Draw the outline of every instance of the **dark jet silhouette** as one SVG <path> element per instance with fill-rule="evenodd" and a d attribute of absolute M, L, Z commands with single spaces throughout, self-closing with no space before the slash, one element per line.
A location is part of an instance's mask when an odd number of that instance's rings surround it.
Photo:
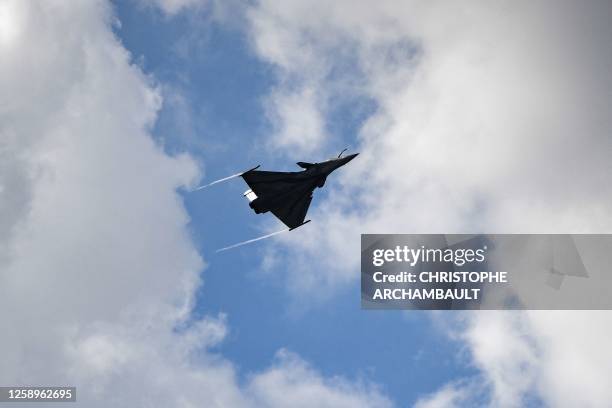
<path fill-rule="evenodd" d="M 243 193 L 249 201 L 249 205 L 257 214 L 271 212 L 292 230 L 310 221 L 304 221 L 310 204 L 312 200 L 312 194 L 315 188 L 324 186 L 327 176 L 336 169 L 344 165 L 356 157 L 358 153 L 342 157 L 345 148 L 339 156 L 320 163 L 312 163 L 300 162 L 296 164 L 305 170 L 297 172 L 284 172 L 262 171 L 257 170 L 258 166 L 240 175 L 251 189 Z"/>

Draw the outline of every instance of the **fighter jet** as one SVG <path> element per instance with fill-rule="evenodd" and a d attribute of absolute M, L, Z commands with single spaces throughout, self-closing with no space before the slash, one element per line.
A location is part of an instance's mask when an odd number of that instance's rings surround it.
<path fill-rule="evenodd" d="M 249 205 L 257 214 L 270 212 L 283 222 L 291 231 L 311 221 L 304 221 L 315 189 L 323 187 L 327 178 L 333 171 L 349 162 L 359 154 L 357 153 L 342 157 L 345 149 L 336 157 L 319 163 L 296 162 L 296 164 L 305 170 L 294 172 L 285 172 L 263 171 L 257 170 L 259 166 L 240 174 L 250 188 L 243 194 L 249 201 Z"/>

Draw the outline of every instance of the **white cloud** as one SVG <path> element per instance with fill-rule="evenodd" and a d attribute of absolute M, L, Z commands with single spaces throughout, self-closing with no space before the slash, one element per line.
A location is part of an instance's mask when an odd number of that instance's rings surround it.
<path fill-rule="evenodd" d="M 612 394 L 606 380 L 612 373 L 612 352 L 607 345 L 612 334 L 612 314 L 607 311 L 537 311 L 522 313 L 487 313 L 471 316 L 464 336 L 472 351 L 475 362 L 491 382 L 494 406 L 524 406 L 523 399 L 537 396 L 549 406 L 566 407 L 598 407 L 608 405 L 612 399 Z"/>
<path fill-rule="evenodd" d="M 1 385 L 77 385 L 80 406 L 161 406 L 251 406 L 255 397 L 264 406 L 283 406 L 287 400 L 273 392 L 281 386 L 288 397 L 308 389 L 318 392 L 321 404 L 352 403 L 368 406 L 387 400 L 366 384 L 326 378 L 295 356 L 277 361 L 270 369 L 254 374 L 242 385 L 232 364 L 213 350 L 229 330 L 224 316 L 190 320 L 194 294 L 200 283 L 199 273 L 204 265 L 187 231 L 188 217 L 176 189 L 193 184 L 198 177 L 198 167 L 188 155 L 168 156 L 149 134 L 162 102 L 158 88 L 138 67 L 130 63 L 130 56 L 112 33 L 113 13 L 108 2 L 19 1 L 0 2 L 0 21 L 11 23 L 0 30 L 0 275 L 0 319 L 4 325 L 0 343 L 4 358 L 0 367 Z"/>
<path fill-rule="evenodd" d="M 531 327 L 529 327 L 524 314 L 515 312 L 483 312 L 478 316 L 470 316 L 469 325 L 462 334 L 469 345 L 475 363 L 485 374 L 491 386 L 492 392 L 491 400 L 494 406 L 506 407 L 523 405 L 523 398 L 533 390 L 533 384 L 537 375 L 538 350 L 531 337 Z"/>
<path fill-rule="evenodd" d="M 525 3 L 473 2 L 337 2 L 261 1 L 249 13 L 255 52 L 279 71 L 279 85 L 271 95 L 289 93 L 297 96 L 280 109 L 271 103 L 280 119 L 298 124 L 317 113 L 322 127 L 330 120 L 329 102 L 349 87 L 351 98 L 370 98 L 378 106 L 356 135 L 361 156 L 329 179 L 336 184 L 325 201 L 319 196 L 310 216 L 314 221 L 298 233 L 277 238 L 284 250 L 268 254 L 278 264 L 290 265 L 282 271 L 293 294 L 332 293 L 344 284 L 358 280 L 359 233 L 554 232 L 612 232 L 612 160 L 612 123 L 609 113 L 612 97 L 612 32 L 609 25 L 610 4 L 605 2 L 576 3 L 544 1 Z M 612 337 L 608 313 L 578 313 L 566 319 L 559 314 L 542 312 L 522 314 L 472 314 L 459 332 L 490 390 L 489 401 L 493 406 L 519 406 L 528 398 L 538 398 L 552 406 L 603 406 L 612 401 L 606 386 L 612 359 L 603 344 Z M 300 144 L 281 131 L 270 138 L 277 148 L 295 153 Z M 444 388 L 431 401 L 452 401 L 456 388 Z M 308 141 L 319 143 L 320 155 L 333 143 L 322 137 Z M 305 88 L 318 98 L 298 97 Z M 304 109 L 304 119 L 294 116 Z M 345 79 L 345 88 L 334 86 Z M 579 346 L 587 341 L 588 350 Z"/>
<path fill-rule="evenodd" d="M 291 123 L 269 138 L 274 145 L 295 155 L 319 142 L 318 155 L 331 144 L 324 136 L 303 140 L 304 124 L 326 123 L 327 100 L 343 97 L 337 93 L 351 88 L 351 95 L 372 99 L 378 107 L 357 134 L 359 158 L 331 177 L 343 187 L 330 192 L 330 199 L 311 215 L 315 221 L 296 238 L 288 235 L 278 239 L 288 240 L 288 248 L 308 249 L 307 257 L 329 254 L 327 264 L 346 264 L 343 274 L 353 270 L 352 256 L 360 232 L 460 232 L 482 230 L 501 232 L 612 231 L 612 219 L 608 204 L 612 198 L 609 132 L 612 128 L 608 112 L 612 80 L 605 74 L 612 65 L 612 52 L 605 15 L 607 6 L 600 4 L 590 8 L 548 3 L 504 5 L 484 3 L 382 2 L 373 7 L 369 2 L 325 3 L 263 2 L 250 12 L 253 42 L 260 57 L 278 68 L 281 80 L 268 107 L 276 112 L 276 123 Z M 279 104 L 275 95 L 293 95 Z M 347 72 L 346 86 L 336 87 L 345 80 L 338 71 Z"/>
<path fill-rule="evenodd" d="M 276 92 L 270 95 L 268 114 L 277 129 L 268 142 L 270 146 L 278 147 L 297 148 L 303 152 L 310 152 L 318 147 L 325 134 L 323 121 L 316 106 L 325 102 L 318 99 L 312 89 L 305 87 L 293 92 Z"/>
<path fill-rule="evenodd" d="M 359 232 L 464 232 L 481 231 L 510 232 L 611 231 L 612 168 L 608 157 L 612 147 L 609 135 L 612 128 L 608 110 L 612 80 L 606 73 L 612 66 L 612 56 L 605 4 L 594 4 L 591 8 L 549 3 L 502 5 L 497 3 L 381 2 L 374 7 L 368 2 L 307 3 L 263 1 L 250 11 L 252 42 L 261 58 L 277 67 L 281 80 L 268 106 L 274 112 L 282 130 L 269 138 L 277 148 L 296 155 L 311 149 L 310 157 L 328 149 L 330 134 L 304 140 L 304 131 L 313 123 L 324 130 L 330 104 L 318 102 L 342 98 L 347 88 L 351 97 L 372 99 L 378 107 L 356 134 L 361 155 L 329 180 L 341 184 L 310 215 L 315 221 L 297 236 L 281 236 L 296 263 L 288 280 L 302 279 L 304 258 L 323 258 L 325 266 L 313 281 L 333 286 L 354 278 Z M 275 95 L 293 95 L 279 104 Z"/>
<path fill-rule="evenodd" d="M 464 387 L 464 385 L 447 385 L 436 392 L 420 399 L 415 404 L 414 408 L 450 408 L 466 406 L 467 391 Z"/>
<path fill-rule="evenodd" d="M 280 350 L 276 357 L 276 364 L 266 372 L 251 380 L 249 391 L 258 406 L 287 407 L 328 407 L 332 408 L 347 407 L 391 407 L 390 401 L 380 395 L 377 390 L 368 385 L 356 386 L 341 378 L 324 379 L 315 371 L 297 356 L 285 350 Z"/>

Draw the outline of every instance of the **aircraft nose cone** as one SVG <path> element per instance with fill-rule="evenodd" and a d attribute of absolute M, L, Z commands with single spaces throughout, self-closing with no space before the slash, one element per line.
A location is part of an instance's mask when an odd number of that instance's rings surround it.
<path fill-rule="evenodd" d="M 354 153 L 356 154 L 353 154 L 346 156 L 346 162 L 348 162 L 355 158 L 355 157 L 359 155 L 359 153 Z"/>
<path fill-rule="evenodd" d="M 341 161 L 341 165 L 344 165 L 349 162 L 357 156 L 358 156 L 359 153 L 355 153 L 355 154 L 348 155 L 340 159 Z"/>
<path fill-rule="evenodd" d="M 337 168 L 346 164 L 357 156 L 360 153 L 356 153 L 354 154 L 348 155 L 336 160 L 333 169 Z"/>

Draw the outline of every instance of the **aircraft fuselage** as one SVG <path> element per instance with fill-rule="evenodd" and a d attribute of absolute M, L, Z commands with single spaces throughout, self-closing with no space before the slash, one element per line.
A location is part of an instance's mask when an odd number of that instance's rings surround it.
<path fill-rule="evenodd" d="M 311 195 L 315 188 L 320 188 L 324 186 L 327 177 L 335 170 L 352 160 L 358 154 L 354 154 L 344 157 L 330 160 L 323 162 L 311 164 L 305 163 L 300 163 L 300 166 L 308 166 L 305 170 L 298 172 L 284 173 L 291 176 L 284 179 L 280 179 L 279 183 L 283 183 L 283 187 L 272 193 L 260 195 L 248 204 L 256 213 L 265 213 L 272 209 L 277 208 L 285 202 L 287 197 L 298 193 Z"/>

